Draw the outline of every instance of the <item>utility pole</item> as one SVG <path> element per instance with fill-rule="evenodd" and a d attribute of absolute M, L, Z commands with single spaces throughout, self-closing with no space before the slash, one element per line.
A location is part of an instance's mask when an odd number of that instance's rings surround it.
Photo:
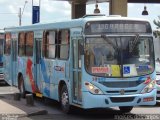
<path fill-rule="evenodd" d="M 19 8 L 19 26 L 21 26 L 21 18 L 22 20 L 21 8 Z"/>
<path fill-rule="evenodd" d="M 19 26 L 21 26 L 22 22 L 22 18 L 25 7 L 28 2 L 29 1 L 25 1 L 25 3 L 23 7 L 23 11 L 22 12 L 20 7 L 19 10 L 19 15 L 18 13 L 19 19 Z"/>

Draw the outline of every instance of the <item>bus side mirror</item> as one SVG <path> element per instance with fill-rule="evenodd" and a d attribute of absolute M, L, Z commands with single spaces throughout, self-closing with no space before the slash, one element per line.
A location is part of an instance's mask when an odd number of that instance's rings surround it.
<path fill-rule="evenodd" d="M 153 34 L 156 39 L 158 36 L 157 31 L 153 31 Z"/>

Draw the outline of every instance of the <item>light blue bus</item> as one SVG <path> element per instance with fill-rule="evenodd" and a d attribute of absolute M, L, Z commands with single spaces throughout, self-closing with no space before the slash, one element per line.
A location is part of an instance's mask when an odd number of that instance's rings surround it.
<path fill-rule="evenodd" d="M 4 32 L 0 31 L 0 80 L 4 80 L 3 71 L 3 57 L 4 43 Z"/>
<path fill-rule="evenodd" d="M 128 18 L 126 17 L 107 17 L 103 15 L 87 15 L 82 18 L 68 21 L 43 24 L 38 24 L 27 26 L 8 28 L 5 29 L 6 41 L 4 57 L 5 61 L 5 73 L 4 71 L 5 80 L 10 84 L 18 87 L 22 95 L 24 96 L 26 90 L 40 97 L 45 97 L 60 101 L 63 111 L 67 113 L 71 111 L 71 106 L 75 106 L 86 109 L 95 108 L 119 107 L 120 110 L 124 112 L 130 112 L 134 106 L 143 105 L 154 105 L 156 102 L 156 95 L 155 78 L 156 74 L 155 71 L 154 50 L 152 34 L 152 30 L 149 22 L 145 20 Z"/>

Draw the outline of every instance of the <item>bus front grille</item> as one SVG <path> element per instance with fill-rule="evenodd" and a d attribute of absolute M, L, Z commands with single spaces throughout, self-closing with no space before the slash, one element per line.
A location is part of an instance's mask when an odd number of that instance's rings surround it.
<path fill-rule="evenodd" d="M 139 85 L 145 81 L 140 80 L 142 81 L 138 80 L 140 81 L 123 81 L 109 82 L 98 82 L 101 84 L 107 87 L 114 88 L 122 88 L 135 87 Z"/>
<path fill-rule="evenodd" d="M 136 90 L 124 90 L 124 93 L 129 93 L 127 94 L 132 93 L 136 93 L 138 91 Z M 119 91 L 106 91 L 106 93 L 113 94 L 119 94 L 121 92 Z"/>
<path fill-rule="evenodd" d="M 120 102 L 129 102 L 133 101 L 135 97 L 110 97 L 110 99 L 113 103 Z"/>

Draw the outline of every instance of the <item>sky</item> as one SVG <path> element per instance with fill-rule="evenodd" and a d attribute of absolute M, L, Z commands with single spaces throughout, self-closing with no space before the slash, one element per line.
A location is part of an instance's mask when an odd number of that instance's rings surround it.
<path fill-rule="evenodd" d="M 2 29 L 6 27 L 14 26 L 18 26 L 19 24 L 19 18 L 18 14 L 19 12 L 19 8 L 21 8 L 23 12 L 23 13 L 22 16 L 22 25 L 30 25 L 32 22 L 32 0 L 6 0 L 0 0 L 0 29 Z M 61 1 L 45 0 L 41 0 L 40 9 L 41 7 L 40 14 L 40 22 L 43 23 L 59 21 L 72 19 L 71 18 L 71 4 L 68 3 L 70 2 Z M 139 4 L 134 4 L 128 3 L 128 17 L 132 17 L 148 19 L 151 23 L 153 29 L 156 29 L 156 26 L 153 24 L 153 20 L 159 20 L 158 17 L 160 14 L 159 10 L 160 8 L 160 4 L 143 4 L 145 3 Z M 101 12 L 101 14 L 105 14 L 107 17 L 109 14 L 109 3 L 107 2 L 103 3 L 99 3 L 99 8 Z M 86 14 L 92 14 L 95 8 L 95 4 L 91 4 L 86 6 Z M 141 14 L 144 9 L 144 5 L 146 5 L 148 10 L 149 14 L 148 16 L 142 16 Z M 33 5 L 39 5 L 39 0 L 34 0 Z M 25 2 L 26 1 L 27 1 L 25 8 L 24 7 L 24 6 Z M 23 10 L 23 8 L 24 8 L 24 11 Z"/>

